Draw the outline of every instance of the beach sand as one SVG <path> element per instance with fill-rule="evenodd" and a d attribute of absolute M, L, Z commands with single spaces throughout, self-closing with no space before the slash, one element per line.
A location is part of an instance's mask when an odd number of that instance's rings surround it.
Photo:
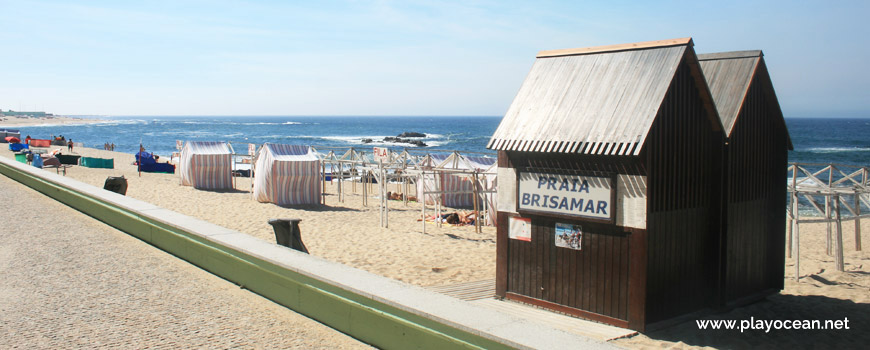
<path fill-rule="evenodd" d="M 390 201 L 390 228 L 381 228 L 377 200 L 370 197 L 367 208 L 362 205 L 362 185 L 357 183 L 357 193 L 353 195 L 351 184 L 346 182 L 344 203 L 338 202 L 337 185 L 326 183 L 326 206 L 282 207 L 253 200 L 250 193 L 251 178 L 236 178 L 236 190 L 220 191 L 208 191 L 180 185 L 180 177 L 176 174 L 146 173 L 138 174 L 133 155 L 88 148 L 76 148 L 73 154 L 102 158 L 114 158 L 115 169 L 95 169 L 76 166 L 67 170 L 68 177 L 102 188 L 107 177 L 124 175 L 128 180 L 128 196 L 245 233 L 270 242 L 275 242 L 274 230 L 266 221 L 277 218 L 297 218 L 302 220 L 300 224 L 303 241 L 311 254 L 387 277 L 421 286 L 436 285 L 495 278 L 495 227 L 483 227 L 483 233 L 476 233 L 473 226 L 443 226 L 439 228 L 433 223 L 427 223 L 426 234 L 422 233 L 420 205 L 412 202 L 406 208 L 401 201 Z M 2 155 L 13 158 L 13 153 L 4 147 Z M 60 148 L 65 155 L 66 147 L 55 147 Z M 391 185 L 391 191 L 398 190 Z"/>
<path fill-rule="evenodd" d="M 473 226 L 453 227 L 427 224 L 425 234 L 421 231 L 420 204 L 412 203 L 406 207 L 399 201 L 390 201 L 390 228 L 380 228 L 377 199 L 369 199 L 369 207 L 362 206 L 361 184 L 353 194 L 349 182 L 345 188 L 346 197 L 343 203 L 338 202 L 335 184 L 327 184 L 326 206 L 291 207 L 287 208 L 253 200 L 249 192 L 250 178 L 236 178 L 235 191 L 206 191 L 180 185 L 179 175 L 147 173 L 137 174 L 133 155 L 87 148 L 77 148 L 75 154 L 115 159 L 115 169 L 69 168 L 67 176 L 101 188 L 108 176 L 125 176 L 128 180 L 128 196 L 245 233 L 275 243 L 274 233 L 267 220 L 275 218 L 299 218 L 303 241 L 313 255 L 419 286 L 441 285 L 462 282 L 495 279 L 495 227 L 484 227 L 483 233 L 475 233 Z M 787 330 L 766 332 L 757 330 L 699 330 L 693 320 L 662 330 L 615 341 L 614 345 L 630 348 L 683 348 L 701 346 L 720 348 L 769 347 L 827 347 L 831 345 L 863 346 L 870 343 L 870 256 L 870 220 L 864 220 L 862 239 L 865 250 L 855 252 L 852 222 L 843 224 L 846 272 L 836 272 L 833 258 L 825 253 L 825 224 L 801 224 L 801 282 L 794 281 L 794 259 L 786 259 L 785 289 L 779 294 L 749 306 L 706 316 L 705 319 L 743 319 L 786 320 L 800 319 L 839 320 L 848 317 L 852 330 Z M 3 147 L 0 156 L 12 157 L 12 153 Z"/>
<path fill-rule="evenodd" d="M 59 125 L 82 124 L 88 124 L 105 122 L 104 120 L 85 118 L 61 116 L 31 117 L 9 116 L 2 116 L 0 119 L 0 127 L 16 128 L 20 127 L 46 125 Z"/>

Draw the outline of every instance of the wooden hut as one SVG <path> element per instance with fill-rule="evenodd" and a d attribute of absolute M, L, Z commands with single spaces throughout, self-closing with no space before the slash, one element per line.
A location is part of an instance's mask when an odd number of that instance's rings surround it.
<path fill-rule="evenodd" d="M 724 133 L 694 50 L 691 38 L 620 45 L 540 52 L 521 88 L 487 147 L 499 151 L 498 164 L 497 295 L 620 326 L 644 331 L 650 325 L 705 308 L 716 303 L 717 248 L 720 237 L 721 174 Z"/>
<path fill-rule="evenodd" d="M 783 289 L 784 266 L 787 165 L 788 150 L 793 149 L 783 116 L 761 50 L 697 55 L 713 97 L 727 137 L 727 143 L 724 161 L 725 186 L 723 197 L 726 216 L 720 266 L 720 291 L 723 304 L 748 302 Z"/>

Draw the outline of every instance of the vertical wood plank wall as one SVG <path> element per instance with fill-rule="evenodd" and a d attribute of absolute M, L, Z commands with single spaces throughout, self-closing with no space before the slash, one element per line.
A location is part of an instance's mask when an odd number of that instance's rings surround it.
<path fill-rule="evenodd" d="M 505 262 L 507 277 L 505 291 L 621 320 L 628 320 L 629 296 L 630 233 L 613 225 L 534 215 L 528 215 L 532 220 L 532 242 L 507 239 L 507 216 L 501 214 L 499 228 L 499 241 L 507 241 L 506 246 L 502 248 L 507 250 Z M 613 157 L 506 152 L 502 155 L 510 158 L 505 164 L 540 172 L 581 172 L 587 174 L 610 174 L 615 173 L 637 175 L 645 175 L 645 170 L 637 157 Z M 556 222 L 582 225 L 584 232 L 581 251 L 554 246 L 555 226 Z"/>
<path fill-rule="evenodd" d="M 722 131 L 715 131 L 701 99 L 696 81 L 692 76 L 688 65 L 684 60 L 678 70 L 648 137 L 644 152 L 648 169 L 648 246 L 646 324 L 653 323 L 701 309 L 712 304 L 717 280 L 718 239 L 720 226 L 722 149 L 724 138 Z"/>
<path fill-rule="evenodd" d="M 728 149 L 727 182 L 727 226 L 726 243 L 727 247 L 725 271 L 726 303 L 774 289 L 782 289 L 784 270 L 786 189 L 787 171 L 787 133 L 778 109 L 766 94 L 773 90 L 765 68 L 762 63 L 748 92 L 731 134 Z"/>

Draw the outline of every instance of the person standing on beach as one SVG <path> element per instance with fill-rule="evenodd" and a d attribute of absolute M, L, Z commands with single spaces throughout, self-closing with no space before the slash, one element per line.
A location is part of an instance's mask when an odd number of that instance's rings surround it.
<path fill-rule="evenodd" d="M 68 150 L 71 154 L 73 151 L 73 141 L 74 140 L 70 139 L 68 141 Z"/>

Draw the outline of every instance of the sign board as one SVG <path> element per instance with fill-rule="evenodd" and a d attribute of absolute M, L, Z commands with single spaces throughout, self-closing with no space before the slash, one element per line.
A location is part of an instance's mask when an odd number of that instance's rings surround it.
<path fill-rule="evenodd" d="M 255 155 L 256 151 L 256 145 L 254 144 L 248 144 L 248 154 L 252 156 Z"/>
<path fill-rule="evenodd" d="M 183 146 L 183 141 L 179 140 L 176 140 L 176 146 L 177 150 L 182 150 Z"/>
<path fill-rule="evenodd" d="M 550 214 L 598 219 L 612 221 L 615 217 L 614 195 L 611 177 L 604 177 L 528 172 L 519 172 L 518 198 L 518 210 L 524 210 Z"/>
<path fill-rule="evenodd" d="M 530 242 L 531 240 L 531 219 L 529 218 L 511 217 L 509 221 L 509 239 L 515 239 Z"/>
<path fill-rule="evenodd" d="M 375 162 L 389 162 L 389 148 L 373 147 L 373 151 L 374 159 Z"/>

